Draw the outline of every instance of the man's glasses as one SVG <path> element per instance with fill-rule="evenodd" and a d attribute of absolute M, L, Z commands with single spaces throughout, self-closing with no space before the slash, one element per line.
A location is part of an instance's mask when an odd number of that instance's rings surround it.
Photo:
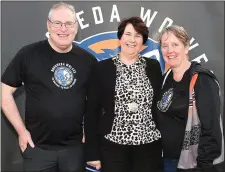
<path fill-rule="evenodd" d="M 63 25 L 64 24 L 65 27 L 68 28 L 73 28 L 75 24 L 77 21 L 73 22 L 68 22 L 64 23 L 60 22 L 61 21 L 52 21 L 49 19 L 48 18 L 49 23 L 50 21 L 51 23 L 53 26 L 53 27 L 57 28 L 61 28 Z"/>

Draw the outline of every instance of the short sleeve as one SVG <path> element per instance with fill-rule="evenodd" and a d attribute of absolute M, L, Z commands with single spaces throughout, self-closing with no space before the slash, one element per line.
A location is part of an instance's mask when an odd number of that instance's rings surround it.
<path fill-rule="evenodd" d="M 25 58 L 27 54 L 25 48 L 21 48 L 23 49 L 20 49 L 12 60 L 9 64 L 2 76 L 1 78 L 1 82 L 7 85 L 14 87 L 20 87 L 24 81 L 25 77 Z"/>

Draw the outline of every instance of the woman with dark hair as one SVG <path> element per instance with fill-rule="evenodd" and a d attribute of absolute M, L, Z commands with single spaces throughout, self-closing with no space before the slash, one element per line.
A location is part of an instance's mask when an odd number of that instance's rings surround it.
<path fill-rule="evenodd" d="M 91 165 L 98 169 L 101 167 L 102 172 L 156 172 L 160 166 L 161 156 L 161 148 L 160 141 L 161 135 L 156 125 L 155 118 L 155 98 L 159 90 L 162 76 L 159 62 L 157 60 L 144 57 L 139 54 L 143 45 L 148 40 L 148 29 L 140 17 L 132 17 L 123 20 L 118 27 L 118 37 L 121 47 L 121 52 L 112 58 L 101 61 L 93 69 L 87 106 L 87 112 L 84 119 L 84 127 L 86 139 L 85 146 L 87 164 Z"/>

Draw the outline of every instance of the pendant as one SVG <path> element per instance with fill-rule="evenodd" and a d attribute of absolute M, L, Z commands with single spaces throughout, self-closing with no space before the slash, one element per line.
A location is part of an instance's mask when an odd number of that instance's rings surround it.
<path fill-rule="evenodd" d="M 138 104 L 134 102 L 130 103 L 128 103 L 129 112 L 137 113 L 138 111 Z"/>

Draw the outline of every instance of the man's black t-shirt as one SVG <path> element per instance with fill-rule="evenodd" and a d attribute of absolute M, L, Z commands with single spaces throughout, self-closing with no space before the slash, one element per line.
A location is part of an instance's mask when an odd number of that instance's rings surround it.
<path fill-rule="evenodd" d="M 25 120 L 26 127 L 30 133 L 35 145 L 47 149 L 59 149 L 64 146 L 72 145 L 79 140 L 80 143 L 82 136 L 82 123 L 86 105 L 86 99 L 89 77 L 93 63 L 96 63 L 96 59 L 90 54 L 84 50 L 74 45 L 71 51 L 67 53 L 57 53 L 49 44 L 47 39 L 24 47 L 19 51 L 11 62 L 2 76 L 2 82 L 13 87 L 20 87 L 23 82 L 26 93 Z"/>
<path fill-rule="evenodd" d="M 181 81 L 177 82 L 173 79 L 173 75 L 172 70 L 169 74 L 166 80 L 158 100 L 157 103 L 157 119 L 159 124 L 159 128 L 162 136 L 163 154 L 164 158 L 179 159 L 182 147 L 187 119 L 189 102 L 189 85 L 191 77 L 190 70 L 189 68 L 184 74 Z"/>

